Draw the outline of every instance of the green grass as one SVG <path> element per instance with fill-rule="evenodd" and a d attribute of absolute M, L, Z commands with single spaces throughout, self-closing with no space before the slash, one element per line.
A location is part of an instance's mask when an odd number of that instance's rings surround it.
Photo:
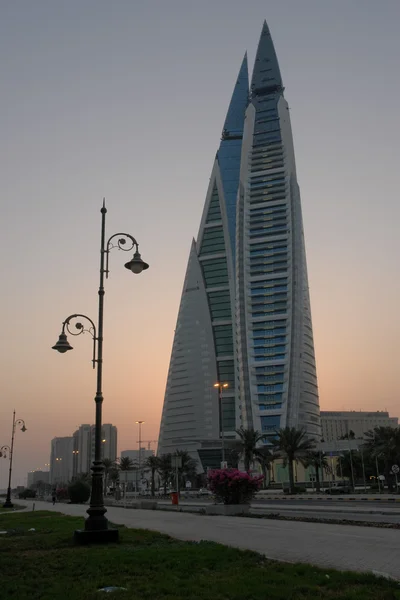
<path fill-rule="evenodd" d="M 151 531 L 120 528 L 121 544 L 108 546 L 77 547 L 72 544 L 73 530 L 82 526 L 82 519 L 43 511 L 24 513 L 9 513 L 0 515 L 0 529 L 9 531 L 0 537 L 0 600 L 94 600 L 104 597 L 97 589 L 113 585 L 127 588 L 127 592 L 117 592 L 104 596 L 124 600 L 302 600 L 331 599 L 352 600 L 400 600 L 400 588 L 398 584 L 368 575 L 345 573 L 303 565 L 289 565 L 267 560 L 259 554 L 235 549 L 209 542 L 193 543 L 179 541 Z"/>
<path fill-rule="evenodd" d="M 1 503 L 0 506 L 0 514 L 9 512 L 13 512 L 27 508 L 23 505 L 20 505 L 13 503 L 13 508 L 5 508 L 3 507 L 3 503 Z"/>

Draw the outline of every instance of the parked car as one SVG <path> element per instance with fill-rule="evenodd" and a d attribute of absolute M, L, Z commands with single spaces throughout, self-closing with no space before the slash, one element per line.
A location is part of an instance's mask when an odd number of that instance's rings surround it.
<path fill-rule="evenodd" d="M 325 489 L 325 493 L 328 494 L 334 495 L 347 494 L 351 493 L 351 487 L 346 485 L 341 484 L 333 483 L 331 487 L 332 488 Z"/>

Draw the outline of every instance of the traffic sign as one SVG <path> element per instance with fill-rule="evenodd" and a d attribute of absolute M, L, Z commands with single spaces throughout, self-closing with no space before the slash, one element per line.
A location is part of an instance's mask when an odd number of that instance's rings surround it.
<path fill-rule="evenodd" d="M 172 468 L 174 468 L 178 469 L 182 467 L 182 456 L 178 455 L 172 455 L 171 458 L 171 464 Z"/>
<path fill-rule="evenodd" d="M 398 465 L 396 464 L 392 466 L 392 472 L 395 474 L 399 473 L 400 469 Z"/>

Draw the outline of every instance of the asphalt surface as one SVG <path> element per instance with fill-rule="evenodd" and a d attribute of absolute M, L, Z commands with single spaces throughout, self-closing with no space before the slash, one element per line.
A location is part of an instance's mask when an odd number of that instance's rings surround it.
<path fill-rule="evenodd" d="M 282 516 L 293 517 L 328 519 L 359 521 L 378 523 L 385 523 L 400 524 L 400 512 L 396 513 L 377 511 L 344 511 L 335 510 L 333 507 L 317 511 L 310 509 L 303 510 L 294 508 L 280 507 L 271 506 L 269 511 L 266 511 L 264 506 L 262 509 L 256 508 L 252 508 L 251 512 L 259 515 L 271 513 L 278 514 Z"/>
<path fill-rule="evenodd" d="M 398 530 L 369 527 L 286 521 L 219 516 L 202 516 L 189 513 L 146 510 L 130 510 L 113 506 L 108 508 L 107 517 L 114 523 L 123 524 L 128 527 L 149 529 L 167 534 L 179 539 L 195 541 L 208 540 L 239 548 L 252 550 L 262 553 L 268 558 L 282 561 L 308 563 L 324 568 L 370 572 L 400 580 L 399 571 L 400 547 Z M 87 506 L 81 505 L 56 504 L 53 508 L 52 503 L 36 502 L 36 510 L 50 510 L 78 516 L 86 516 Z M 32 510 L 32 503 L 27 502 L 28 510 Z"/>

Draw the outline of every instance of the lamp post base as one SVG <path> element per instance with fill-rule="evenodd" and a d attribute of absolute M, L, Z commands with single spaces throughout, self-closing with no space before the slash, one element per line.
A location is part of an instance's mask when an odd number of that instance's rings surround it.
<path fill-rule="evenodd" d="M 89 530 L 83 529 L 81 530 L 75 530 L 74 535 L 74 541 L 77 545 L 100 544 L 119 543 L 119 533 L 118 529 L 111 529 Z"/>
<path fill-rule="evenodd" d="M 3 503 L 3 508 L 13 508 L 14 506 L 14 504 L 10 501 L 11 500 L 7 498 L 4 504 Z"/>

